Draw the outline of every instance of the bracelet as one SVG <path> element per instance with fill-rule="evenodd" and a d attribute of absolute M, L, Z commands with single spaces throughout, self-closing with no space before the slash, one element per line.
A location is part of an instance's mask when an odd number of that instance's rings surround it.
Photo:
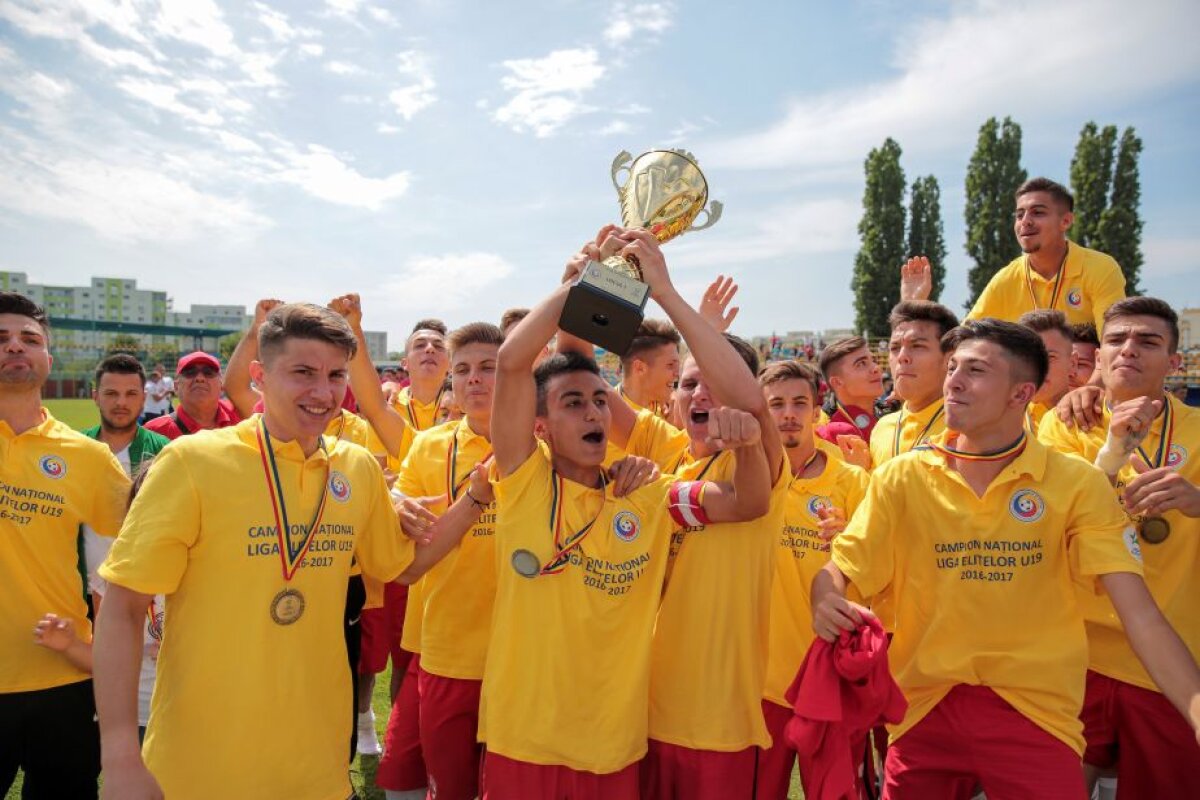
<path fill-rule="evenodd" d="M 465 496 L 473 503 L 478 507 L 482 509 L 486 508 L 488 504 L 481 501 L 474 496 L 471 492 L 470 486 L 465 491 Z"/>

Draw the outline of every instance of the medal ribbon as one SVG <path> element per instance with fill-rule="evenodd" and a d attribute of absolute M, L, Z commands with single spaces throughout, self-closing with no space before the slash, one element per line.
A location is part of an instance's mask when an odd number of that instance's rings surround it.
<path fill-rule="evenodd" d="M 598 519 L 608 501 L 606 492 L 607 484 L 607 477 L 601 471 L 601 490 L 603 497 L 601 505 L 592 520 L 579 530 L 563 539 L 561 535 L 562 505 L 565 495 L 563 479 L 555 470 L 552 474 L 552 501 L 549 525 L 554 537 L 556 553 L 540 570 L 539 574 L 546 575 L 560 573 L 569 561 L 569 554 L 588 534 Z"/>
<path fill-rule="evenodd" d="M 319 438 L 320 446 L 326 457 L 325 474 L 317 507 L 298 549 L 292 550 L 289 525 L 282 484 L 280 480 L 274 452 L 264 420 L 260 417 L 256 432 L 263 469 L 277 526 L 277 536 L 284 580 L 289 582 L 300 567 L 317 531 L 327 503 L 331 466 L 323 437 Z"/>
<path fill-rule="evenodd" d="M 417 432 L 424 430 L 419 423 L 413 409 L 416 400 L 412 393 L 411 388 L 409 388 L 409 401 L 405 406 L 406 412 L 413 430 Z M 434 410 L 434 421 L 436 424 L 437 410 L 446 389 L 443 383 L 436 396 L 433 404 Z"/>
<path fill-rule="evenodd" d="M 1052 289 L 1050 303 L 1047 309 L 1054 310 L 1059 299 L 1065 271 L 1065 265 L 1069 251 L 1069 242 L 1067 248 L 1054 281 Z M 1032 270 L 1027 255 L 1025 261 L 1025 278 L 1027 287 L 1034 310 L 1042 309 L 1037 300 L 1033 287 L 1031 274 Z"/>
<path fill-rule="evenodd" d="M 447 452 L 447 471 L 446 475 L 447 501 L 448 507 L 456 500 L 460 492 L 470 479 L 470 473 L 459 482 L 457 478 L 458 433 L 456 429 Z M 481 463 L 491 456 L 490 451 L 477 463 Z"/>
<path fill-rule="evenodd" d="M 1174 417 L 1172 406 L 1169 398 L 1164 398 L 1164 407 L 1161 413 L 1163 420 L 1160 435 L 1160 440 L 1155 458 L 1152 460 L 1140 444 L 1137 449 L 1142 458 L 1152 469 L 1156 469 L 1164 465 L 1169 458 L 1170 448 L 1173 439 Z"/>
<path fill-rule="evenodd" d="M 943 445 L 930 441 L 927 446 L 945 456 L 952 457 L 960 460 L 976 462 L 993 462 L 1003 460 L 1020 455 L 1026 447 L 1028 442 L 1027 432 L 1023 430 L 1020 437 L 1012 444 L 999 450 L 983 453 L 973 453 L 957 450 L 947 445 Z"/>
<path fill-rule="evenodd" d="M 944 399 L 941 405 L 921 431 L 913 443 L 909 446 L 908 451 L 910 452 L 925 440 L 933 426 L 944 412 Z M 892 456 L 897 457 L 900 453 L 901 434 L 905 416 L 905 410 L 902 405 L 893 440 Z"/>

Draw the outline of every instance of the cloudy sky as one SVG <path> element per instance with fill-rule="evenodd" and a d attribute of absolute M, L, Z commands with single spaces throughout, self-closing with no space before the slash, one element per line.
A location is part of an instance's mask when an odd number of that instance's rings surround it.
<path fill-rule="evenodd" d="M 77 284 L 99 275 L 136 278 L 144 288 L 167 289 L 178 309 L 194 303 L 252 303 L 261 296 L 322 301 L 347 290 L 363 293 L 367 327 L 389 330 L 395 348 L 418 316 L 438 315 L 455 325 L 536 300 L 556 281 L 565 258 L 617 212 L 607 169 L 617 151 L 685 146 L 696 154 L 726 212 L 717 226 L 666 245 L 678 284 L 694 298 L 717 272 L 733 273 L 742 284 L 739 333 L 848 325 L 853 316 L 849 289 L 866 153 L 889 135 L 901 142 L 908 178 L 932 173 L 941 181 L 949 258 L 947 302 L 960 307 L 966 293 L 961 214 L 965 166 L 984 118 L 1009 114 L 1023 126 L 1025 169 L 1064 180 L 1082 123 L 1134 125 L 1146 144 L 1142 164 L 1147 289 L 1183 305 L 1200 305 L 1200 135 L 1200 5 L 1191 0 L 970 1 L 737 2 L 562 0 L 493 3 L 462 0 L 327 0 L 218 3 L 212 0 L 0 0 L 0 269 L 26 271 L 34 283 Z"/>

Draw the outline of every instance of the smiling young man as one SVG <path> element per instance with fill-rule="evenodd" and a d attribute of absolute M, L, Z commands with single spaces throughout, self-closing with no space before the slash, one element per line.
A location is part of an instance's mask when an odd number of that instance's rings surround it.
<path fill-rule="evenodd" d="M 820 370 L 834 395 L 833 408 L 829 410 L 829 422 L 818 428 L 817 435 L 836 445 L 839 436 L 856 436 L 868 443 L 877 420 L 874 411 L 875 400 L 882 395 L 882 374 L 865 339 L 855 336 L 837 341 L 822 350 L 819 359 Z"/>
<path fill-rule="evenodd" d="M 1046 378 L 1029 407 L 1029 429 L 1035 436 L 1048 411 L 1056 407 L 1058 403 L 1070 389 L 1070 377 L 1073 366 L 1072 347 L 1072 331 L 1063 312 L 1044 309 L 1023 314 L 1017 322 L 1038 334 L 1047 350 L 1048 366 Z"/>
<path fill-rule="evenodd" d="M 24 772 L 24 796 L 37 799 L 95 797 L 100 754 L 90 676 L 54 651 L 37 645 L 29 634 L 47 612 L 71 621 L 82 639 L 89 640 L 91 631 L 78 564 L 78 533 L 81 522 L 107 537 L 116 533 L 123 515 L 130 481 L 108 448 L 77 433 L 52 417 L 42 404 L 41 391 L 51 369 L 50 331 L 44 310 L 20 294 L 0 291 L 0 791 L 7 793 L 19 768 Z"/>
<path fill-rule="evenodd" d="M 1089 647 L 1076 594 L 1084 584 L 1094 593 L 1106 592 L 1129 627 L 1133 647 L 1178 709 L 1200 727 L 1200 669 L 1156 606 L 1142 579 L 1137 540 L 1103 476 L 1084 461 L 1054 451 L 1028 436 L 1025 409 L 1045 377 L 1048 358 L 1038 336 L 1020 325 L 989 319 L 968 321 L 945 337 L 950 356 L 944 390 L 948 430 L 915 452 L 895 458 L 873 473 L 866 500 L 832 547 L 832 558 L 813 581 L 814 630 L 827 641 L 855 628 L 870 611 L 845 599 L 848 584 L 870 597 L 889 587 L 896 604 L 895 634 L 888 653 L 891 671 L 909 703 L 906 715 L 894 728 L 886 762 L 886 799 L 969 797 L 977 783 L 993 799 L 1044 797 L 1083 800 L 1085 793 L 1080 761 L 1085 739 L 1079 719 Z"/>
<path fill-rule="evenodd" d="M 203 430 L 218 429 L 236 425 L 241 418 L 231 402 L 222 398 L 222 380 L 220 362 L 213 356 L 200 350 L 181 357 L 177 364 L 175 384 L 180 406 L 172 413 L 150 420 L 144 427 L 171 440 Z"/>
<path fill-rule="evenodd" d="M 379 580 L 412 582 L 457 543 L 450 536 L 417 548 L 401 532 L 379 464 L 365 449 L 344 442 L 335 447 L 321 434 L 340 409 L 357 340 L 347 323 L 332 310 L 308 304 L 287 304 L 273 309 L 259 332 L 259 360 L 251 365 L 252 377 L 263 393 L 264 411 L 234 427 L 175 442 L 159 455 L 100 574 L 108 583 L 94 656 L 105 774 L 104 794 L 110 798 L 264 796 L 342 800 L 350 794 L 345 745 L 351 733 L 351 677 L 343 639 L 343 611 L 352 562 Z M 136 702 L 142 622 L 154 593 L 170 597 L 143 759 L 137 736 Z M 237 717 L 236 733 L 227 723 Z"/>
<path fill-rule="evenodd" d="M 819 412 L 820 377 L 811 367 L 793 360 L 769 364 L 758 378 L 788 461 L 788 486 L 783 522 L 776 543 L 776 568 L 771 591 L 769 648 L 762 708 L 772 745 L 760 755 L 756 780 L 758 800 L 786 800 L 797 755 L 784 736 L 785 727 L 794 714 L 785 695 L 814 639 L 809 592 L 813 577 L 829 559 L 830 541 L 843 528 L 863 499 L 869 479 L 865 471 L 843 461 L 839 449 L 814 435 Z"/>
<path fill-rule="evenodd" d="M 1200 413 L 1165 394 L 1165 379 L 1180 368 L 1178 317 L 1168 304 L 1155 298 L 1135 297 L 1116 302 L 1107 310 L 1097 357 L 1105 391 L 1101 423 L 1085 432 L 1049 414 L 1038 435 L 1048 446 L 1089 459 L 1107 473 L 1137 527 L 1147 584 L 1155 601 L 1195 657 L 1200 658 L 1200 450 Z M 1118 797 L 1200 797 L 1200 748 L 1131 647 L 1132 634 L 1105 597 L 1091 597 L 1084 602 L 1090 654 L 1083 718 L 1088 745 L 1084 762 L 1097 767 L 1118 767 Z"/>
<path fill-rule="evenodd" d="M 1119 267 L 1111 257 L 1068 240 L 1067 233 L 1073 222 L 1073 198 L 1064 186 L 1047 178 L 1041 177 L 1028 180 L 1017 189 L 1014 227 L 1018 243 L 1023 253 L 994 275 L 967 315 L 967 319 L 992 317 L 1015 322 L 1025 312 L 1043 309 L 1064 311 L 1070 323 L 1093 322 L 1100 328 L 1105 310 L 1114 302 L 1125 296 L 1126 281 Z"/>
<path fill-rule="evenodd" d="M 880 466 L 892 458 L 912 450 L 945 429 L 944 405 L 942 395 L 947 357 L 941 346 L 942 336 L 958 325 L 958 319 L 948 308 L 934 302 L 913 300 L 900 302 L 890 313 L 889 369 L 894 381 L 894 394 L 904 402 L 900 410 L 881 417 L 871 433 L 870 446 L 873 468 Z"/>
<path fill-rule="evenodd" d="M 672 394 L 680 376 L 680 333 L 668 321 L 647 319 L 641 324 L 627 352 L 621 356 L 621 382 L 618 387 L 621 397 L 636 412 L 646 407 L 659 416 L 664 416 L 670 403 Z"/>
<path fill-rule="evenodd" d="M 569 287 L 567 281 L 520 322 L 501 346 L 493 416 L 506 422 L 492 431 L 496 463 L 498 583 L 484 682 L 480 737 L 486 744 L 483 797 L 493 800 L 557 798 L 620 800 L 639 797 L 638 759 L 645 755 L 652 637 L 666 570 L 672 532 L 683 518 L 730 521 L 762 515 L 768 503 L 769 473 L 755 417 L 728 407 L 713 412 L 708 422 L 712 446 L 733 450 L 736 467 L 732 484 L 697 481 L 677 484 L 666 476 L 617 499 L 601 468 L 611 421 L 610 392 L 594 361 L 576 353 L 557 354 L 530 371 L 544 344 L 555 333 Z M 673 303 L 658 242 L 646 231 L 630 231 L 621 253 L 638 259 L 653 296 L 666 308 Z M 572 261 L 581 269 L 587 258 Z"/>

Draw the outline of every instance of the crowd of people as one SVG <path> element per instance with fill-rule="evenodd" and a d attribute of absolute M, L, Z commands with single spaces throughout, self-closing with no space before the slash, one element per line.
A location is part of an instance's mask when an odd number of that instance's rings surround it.
<path fill-rule="evenodd" d="M 406 343 L 404 374 L 379 375 L 366 352 L 361 297 L 347 293 L 322 305 L 264 299 L 227 365 L 203 351 L 179 359 L 173 379 L 123 353 L 101 360 L 93 384 L 100 425 L 75 433 L 42 405 L 53 341 L 44 310 L 19 293 L 0 294 L 0 788 L 23 771 L 23 798 L 349 798 L 355 752 L 382 754 L 374 781 L 390 800 L 785 800 L 796 768 L 808 799 L 1200 798 L 1200 413 L 1166 391 L 1180 365 L 1178 316 L 1165 300 L 1126 296 L 1113 259 L 1069 241 L 1073 198 L 1059 183 L 1036 177 L 1016 191 L 1014 227 L 1023 253 L 994 277 L 966 318 L 931 300 L 928 260 L 897 265 L 902 301 L 891 311 L 887 379 L 864 338 L 845 338 L 803 358 L 760 362 L 760 351 L 728 332 L 735 285 L 720 277 L 694 307 L 678 293 L 657 240 L 645 230 L 605 226 L 567 261 L 562 280 L 535 306 L 451 329 L 435 318 L 418 321 Z M 665 319 L 645 319 L 621 363 L 616 387 L 602 379 L 592 345 L 557 328 L 569 289 L 588 263 L 619 254 L 636 266 Z M 370 706 L 375 680 L 390 664 L 392 706 L 381 746 Z"/>

